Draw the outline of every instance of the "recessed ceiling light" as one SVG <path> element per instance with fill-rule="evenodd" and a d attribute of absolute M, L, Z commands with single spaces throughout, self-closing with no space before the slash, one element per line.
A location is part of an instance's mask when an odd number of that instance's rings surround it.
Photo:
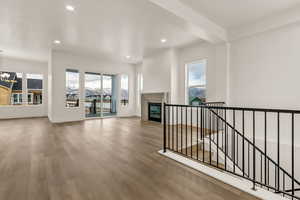
<path fill-rule="evenodd" d="M 167 39 L 163 38 L 161 39 L 161 43 L 163 43 L 167 42 Z"/>
<path fill-rule="evenodd" d="M 74 7 L 70 5 L 66 5 L 65 9 L 66 7 L 66 10 L 74 12 L 73 11 L 76 9 Z"/>
<path fill-rule="evenodd" d="M 126 59 L 130 59 L 132 57 L 130 56 L 126 56 Z"/>
<path fill-rule="evenodd" d="M 61 41 L 57 40 L 54 40 L 54 44 L 61 44 Z"/>

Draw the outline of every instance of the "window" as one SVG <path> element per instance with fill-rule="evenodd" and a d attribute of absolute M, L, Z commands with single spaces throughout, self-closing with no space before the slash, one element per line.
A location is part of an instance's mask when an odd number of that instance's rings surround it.
<path fill-rule="evenodd" d="M 33 104 L 33 93 L 28 93 L 28 104 Z"/>
<path fill-rule="evenodd" d="M 39 74 L 28 74 L 26 75 L 27 83 L 27 103 L 30 105 L 38 105 L 42 104 L 43 98 L 42 100 L 43 92 L 43 75 Z"/>
<path fill-rule="evenodd" d="M 187 82 L 186 96 L 186 100 L 189 105 L 199 105 L 204 102 L 206 101 L 206 60 L 203 60 L 195 62 L 186 65 L 186 73 L 187 79 L 186 84 Z"/>
<path fill-rule="evenodd" d="M 79 107 L 79 74 L 78 70 L 74 70 L 68 69 L 66 71 L 66 107 Z"/>
<path fill-rule="evenodd" d="M 23 93 L 22 86 L 22 73 L 10 72 L 4 72 L 0 71 L 0 104 L 1 106 L 6 105 L 22 105 L 22 91 Z"/>
<path fill-rule="evenodd" d="M 12 95 L 11 102 L 12 100 L 11 105 L 21 105 L 22 103 L 22 94 L 20 93 L 12 93 Z"/>
<path fill-rule="evenodd" d="M 137 75 L 137 84 L 138 82 L 137 87 L 137 100 L 136 98 L 137 102 L 137 106 L 140 107 L 141 101 L 141 96 L 143 88 L 143 75 L 140 71 Z"/>
<path fill-rule="evenodd" d="M 129 101 L 129 80 L 128 75 L 124 75 L 126 74 L 122 75 L 121 76 L 121 105 L 125 106 L 128 105 Z"/>

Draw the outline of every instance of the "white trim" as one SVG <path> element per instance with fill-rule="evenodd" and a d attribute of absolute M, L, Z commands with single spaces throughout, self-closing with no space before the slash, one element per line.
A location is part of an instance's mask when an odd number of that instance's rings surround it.
<path fill-rule="evenodd" d="M 188 106 L 189 104 L 189 96 L 188 91 L 189 93 L 189 88 L 193 88 L 198 87 L 205 88 L 206 92 L 207 90 L 207 80 L 205 80 L 205 84 L 203 85 L 197 85 L 189 86 L 189 74 L 188 65 L 195 64 L 204 64 L 205 66 L 205 75 L 207 78 L 207 59 L 205 58 L 201 59 L 195 60 L 194 61 L 188 62 L 185 63 L 185 102 Z M 207 97 L 208 96 L 204 97 L 207 98 Z"/>
<path fill-rule="evenodd" d="M 218 170 L 207 166 L 200 163 L 167 150 L 164 154 L 162 149 L 158 153 L 169 158 L 174 160 L 180 163 L 190 167 L 196 170 L 214 178 L 224 183 L 228 184 L 249 194 L 261 199 L 266 200 L 287 200 L 288 198 L 283 197 L 278 194 L 275 194 L 259 187 L 254 191 L 252 188 L 252 184 L 251 182 L 235 176 L 229 174 Z"/>

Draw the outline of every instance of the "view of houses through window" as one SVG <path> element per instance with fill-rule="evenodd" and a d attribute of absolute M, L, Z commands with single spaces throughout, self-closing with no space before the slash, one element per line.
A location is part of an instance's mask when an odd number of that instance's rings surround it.
<path fill-rule="evenodd" d="M 204 102 L 206 101 L 206 60 L 200 60 L 186 65 L 186 72 L 187 78 L 186 76 L 187 88 L 187 94 L 186 92 L 187 98 L 187 103 L 190 105 L 199 105 Z"/>
<path fill-rule="evenodd" d="M 22 73 L 10 72 L 0 72 L 0 105 L 22 105 L 23 100 L 22 99 Z"/>
<path fill-rule="evenodd" d="M 39 74 L 28 74 L 26 75 L 27 83 L 27 101 L 29 105 L 37 105 L 42 104 L 43 82 L 43 75 Z"/>
<path fill-rule="evenodd" d="M 26 99 L 23 99 L 23 75 L 22 73 L 10 72 L 0 72 L 0 105 L 22 105 Z M 43 90 L 43 75 L 39 74 L 27 74 L 25 75 L 27 86 L 27 90 L 25 91 L 27 95 L 27 104 L 32 105 L 37 105 L 42 104 Z"/>

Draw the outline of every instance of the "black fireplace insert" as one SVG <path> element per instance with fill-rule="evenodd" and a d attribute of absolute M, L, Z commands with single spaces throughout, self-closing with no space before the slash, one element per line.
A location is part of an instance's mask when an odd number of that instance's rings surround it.
<path fill-rule="evenodd" d="M 161 122 L 162 120 L 162 107 L 161 103 L 148 103 L 148 120 L 152 121 Z"/>

